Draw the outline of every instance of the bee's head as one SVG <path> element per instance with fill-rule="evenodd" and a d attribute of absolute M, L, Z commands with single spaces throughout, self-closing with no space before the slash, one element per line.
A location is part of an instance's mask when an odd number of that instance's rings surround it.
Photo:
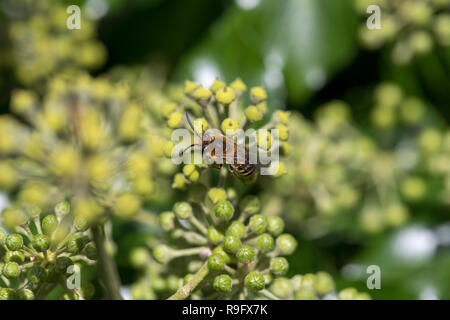
<path fill-rule="evenodd" d="M 206 131 L 203 135 L 202 138 L 202 150 L 203 150 L 215 140 L 215 137 L 211 135 Z"/>

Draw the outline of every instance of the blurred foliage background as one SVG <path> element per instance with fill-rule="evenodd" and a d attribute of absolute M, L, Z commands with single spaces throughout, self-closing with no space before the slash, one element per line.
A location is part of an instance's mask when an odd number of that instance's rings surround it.
<path fill-rule="evenodd" d="M 265 207 L 269 214 L 281 214 L 289 220 L 288 231 L 295 234 L 299 242 L 299 250 L 289 260 L 292 274 L 323 270 L 332 273 L 339 287 L 352 286 L 365 291 L 368 265 L 380 265 L 382 274 L 382 289 L 369 291 L 374 299 L 450 299 L 450 230 L 449 215 L 450 193 L 450 131 L 448 125 L 450 114 L 450 3 L 446 0 L 401 0 L 397 6 L 386 1 L 322 0 L 133 0 L 44 1 L 43 13 L 32 11 L 33 1 L 0 0 L 0 113 L 9 113 L 14 89 L 30 88 L 39 95 L 43 94 L 46 82 L 55 74 L 63 70 L 80 69 L 89 71 L 93 76 L 105 74 L 116 80 L 127 78 L 139 96 L 158 90 L 174 92 L 173 85 L 190 78 L 209 87 L 217 76 L 228 82 L 239 76 L 250 86 L 263 84 L 270 94 L 269 108 L 284 108 L 292 111 L 291 136 L 292 155 L 287 176 L 272 184 L 257 184 L 244 192 L 266 194 Z M 124 285 L 130 285 L 138 277 L 128 258 L 131 247 L 145 244 L 147 231 L 128 224 L 116 223 L 114 237 L 117 247 L 117 260 Z M 63 11 L 52 10 L 56 3 L 63 8 L 71 4 L 81 5 L 83 18 L 81 31 L 68 31 L 62 23 L 68 15 Z M 366 8 L 371 3 L 382 5 L 383 26 L 376 36 L 365 31 Z M 148 207 L 158 212 L 172 208 L 176 193 L 156 202 L 149 201 Z"/>

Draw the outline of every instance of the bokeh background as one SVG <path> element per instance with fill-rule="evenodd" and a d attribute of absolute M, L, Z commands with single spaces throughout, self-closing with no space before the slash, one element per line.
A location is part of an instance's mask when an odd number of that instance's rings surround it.
<path fill-rule="evenodd" d="M 291 157 L 287 164 L 288 174 L 277 182 L 256 185 L 244 191 L 250 194 L 264 194 L 264 207 L 268 214 L 280 214 L 288 220 L 288 228 L 299 240 L 299 248 L 289 260 L 292 274 L 313 272 L 323 270 L 331 273 L 340 287 L 352 286 L 366 292 L 367 265 L 379 265 L 382 273 L 381 289 L 368 292 L 376 299 L 450 299 L 450 127 L 450 2 L 446 0 L 403 0 L 392 6 L 389 1 L 319 0 L 132 0 L 43 1 L 21 0 L 0 0 L 0 113 L 9 113 L 14 104 L 13 95 L 15 88 L 25 88 L 42 95 L 45 83 L 62 70 L 81 69 L 95 75 L 109 74 L 113 79 L 128 79 L 139 94 L 170 91 L 186 79 L 192 79 L 209 87 L 217 76 L 228 82 L 239 76 L 250 86 L 263 84 L 269 93 L 269 108 L 292 110 L 291 137 Z M 132 225 L 116 223 L 114 234 L 119 268 L 125 287 L 136 280 L 137 272 L 129 260 L 129 252 L 147 236 L 148 230 L 136 230 Z M 82 12 L 82 30 L 69 32 L 61 22 L 67 18 L 64 8 L 72 4 L 80 5 Z M 365 8 L 372 2 L 382 7 L 382 29 L 369 32 L 365 26 Z M 171 209 L 176 193 L 146 204 L 155 212 Z M 150 96 L 156 106 L 164 98 Z M 3 206 L 8 199 L 2 195 Z"/>

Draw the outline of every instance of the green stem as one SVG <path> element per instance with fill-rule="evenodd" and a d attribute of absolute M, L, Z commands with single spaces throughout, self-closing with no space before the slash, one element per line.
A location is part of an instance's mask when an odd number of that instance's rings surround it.
<path fill-rule="evenodd" d="M 192 215 L 189 219 L 189 220 L 202 234 L 206 236 L 208 232 L 206 227 L 194 216 Z"/>
<path fill-rule="evenodd" d="M 186 256 L 197 255 L 210 249 L 209 248 L 204 246 L 202 247 L 198 247 L 190 248 L 186 249 L 174 250 L 173 251 L 172 257 L 175 258 Z"/>
<path fill-rule="evenodd" d="M 193 277 L 189 280 L 187 284 L 178 289 L 176 293 L 169 297 L 168 300 L 183 300 L 187 298 L 191 293 L 209 273 L 209 269 L 206 261 Z"/>
<path fill-rule="evenodd" d="M 104 225 L 99 225 L 92 227 L 92 232 L 94 240 L 98 253 L 98 272 L 101 279 L 106 289 L 108 298 L 112 300 L 121 300 L 123 299 L 120 293 L 120 280 L 118 272 L 115 264 L 111 256 L 107 253 L 105 245 L 106 240 L 105 238 Z"/>

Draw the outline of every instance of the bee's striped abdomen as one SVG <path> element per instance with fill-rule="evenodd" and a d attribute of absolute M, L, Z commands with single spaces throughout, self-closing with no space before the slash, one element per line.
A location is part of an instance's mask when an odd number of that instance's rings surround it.
<path fill-rule="evenodd" d="M 251 164 L 239 164 L 235 165 L 230 165 L 231 169 L 232 169 L 233 173 L 239 176 L 250 177 L 256 172 L 256 166 Z"/>

